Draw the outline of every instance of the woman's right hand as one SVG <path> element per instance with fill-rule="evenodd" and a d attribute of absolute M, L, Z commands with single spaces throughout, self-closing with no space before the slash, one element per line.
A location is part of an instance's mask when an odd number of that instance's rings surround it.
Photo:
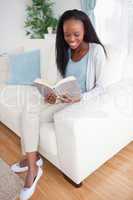
<path fill-rule="evenodd" d="M 55 94 L 51 93 L 49 93 L 45 98 L 45 102 L 46 102 L 50 104 L 55 104 L 57 96 Z"/>

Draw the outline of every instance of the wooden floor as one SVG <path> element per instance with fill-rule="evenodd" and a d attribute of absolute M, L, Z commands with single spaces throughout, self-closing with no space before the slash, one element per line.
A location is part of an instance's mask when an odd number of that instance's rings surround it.
<path fill-rule="evenodd" d="M 47 161 L 45 162 L 44 171 L 44 176 L 40 179 L 38 184 L 37 189 L 31 200 L 133 200 L 133 143 L 131 143 L 121 151 L 112 159 L 104 164 L 104 165 L 91 175 L 85 180 L 82 187 L 76 188 L 66 181 L 63 177 L 59 170 Z M 20 141 L 18 137 L 2 124 L 0 124 L 0 157 L 4 160 L 9 164 L 19 160 L 21 156 L 20 149 Z M 21 177 L 24 178 L 24 175 L 21 174 Z"/>

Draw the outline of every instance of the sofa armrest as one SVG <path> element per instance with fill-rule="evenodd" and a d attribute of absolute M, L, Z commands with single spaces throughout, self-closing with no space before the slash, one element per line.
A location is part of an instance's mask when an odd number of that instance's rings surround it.
<path fill-rule="evenodd" d="M 91 98 L 87 105 L 82 102 L 76 103 L 65 108 L 58 112 L 54 114 L 55 130 L 60 167 L 63 172 L 76 183 L 78 184 L 114 155 L 122 148 L 126 145 L 131 141 L 131 132 L 133 128 L 132 120 L 126 120 L 123 118 L 117 118 L 109 117 L 108 113 L 105 110 L 111 110 L 110 107 L 110 101 L 109 103 L 110 96 L 104 98 L 104 103 L 102 97 L 96 96 L 98 97 Z M 100 105 L 105 105 L 106 109 L 101 110 Z"/>
<path fill-rule="evenodd" d="M 96 95 L 98 96 L 92 96 L 91 98 L 87 99 L 87 101 L 82 98 L 81 101 L 73 104 L 70 104 L 68 105 L 58 112 L 57 111 L 54 115 L 54 119 L 56 120 L 65 119 L 65 120 L 69 119 L 73 120 L 81 118 L 88 118 L 93 116 L 93 114 L 97 112 L 97 113 L 99 117 L 98 110 L 99 110 L 101 114 L 101 116 L 105 116 L 105 113 L 101 112 L 100 107 L 102 104 L 103 103 L 101 99 L 102 98 L 101 95 Z M 96 115 L 95 116 L 96 118 Z"/>
<path fill-rule="evenodd" d="M 110 84 L 108 87 L 104 88 L 104 92 L 100 94 L 90 95 L 89 98 L 82 98 L 81 101 L 73 104 L 71 104 L 58 112 L 54 115 L 55 120 L 66 119 L 68 119 L 91 118 L 94 116 L 94 118 L 100 117 L 98 118 L 106 117 L 114 119 L 114 118 L 118 119 L 119 118 L 125 118 L 123 119 L 133 118 L 133 109 L 132 111 L 133 103 L 133 80 L 132 78 L 130 79 L 123 79 L 120 81 L 116 83 Z"/>

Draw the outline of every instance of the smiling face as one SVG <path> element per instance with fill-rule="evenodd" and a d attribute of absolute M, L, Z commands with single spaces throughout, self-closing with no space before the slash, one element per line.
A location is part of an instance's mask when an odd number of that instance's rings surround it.
<path fill-rule="evenodd" d="M 64 34 L 64 38 L 66 42 L 70 47 L 70 48 L 74 50 L 78 48 L 82 44 L 84 36 L 84 24 L 81 22 L 83 21 L 72 19 L 65 21 L 63 27 Z"/>

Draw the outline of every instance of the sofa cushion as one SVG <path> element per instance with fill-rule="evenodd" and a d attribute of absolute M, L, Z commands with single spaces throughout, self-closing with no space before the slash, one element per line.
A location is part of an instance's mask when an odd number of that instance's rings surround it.
<path fill-rule="evenodd" d="M 46 39 L 27 39 L 23 41 L 22 45 L 24 45 L 24 49 L 25 51 L 33 49 L 40 49 L 40 62 L 41 74 L 41 78 L 42 78 L 52 84 L 54 84 L 56 82 L 57 78 L 57 69 L 55 59 L 55 34 L 50 34 L 52 35 L 47 35 Z"/>
<path fill-rule="evenodd" d="M 40 50 L 35 50 L 27 52 L 26 52 L 14 55 L 10 55 L 9 58 L 9 64 L 10 68 L 9 79 L 7 82 L 8 84 L 23 85 L 32 85 L 34 80 L 39 77 L 40 77 Z"/>
<path fill-rule="evenodd" d="M 122 75 L 123 79 L 131 79 L 132 78 L 133 80 L 133 65 L 132 67 L 133 59 L 133 51 L 129 52 L 126 58 L 123 63 L 123 68 Z"/>
<path fill-rule="evenodd" d="M 23 52 L 24 51 L 24 47 L 21 46 L 8 52 L 7 54 L 0 56 L 0 85 L 3 84 L 8 80 L 9 76 L 9 63 L 8 56 L 10 55 L 14 55 L 15 53 L 15 55 Z"/>
<path fill-rule="evenodd" d="M 101 72 L 99 79 L 99 80 L 105 88 L 106 87 L 121 80 L 123 76 L 123 66 L 125 69 L 124 63 L 123 63 L 126 57 L 126 52 L 122 50 L 119 48 L 113 47 L 115 46 L 107 45 L 109 46 L 105 46 L 107 53 L 107 58 L 105 62 L 105 64 L 102 69 Z"/>
<path fill-rule="evenodd" d="M 59 112 L 56 112 L 54 115 L 55 125 L 57 121 L 64 121 L 62 120 L 69 121 L 79 121 L 82 119 L 104 118 L 109 119 L 132 119 L 133 117 L 133 79 L 126 79 L 110 85 L 107 87 L 102 95 L 93 96 L 87 101 L 83 100 L 82 98 L 80 102 L 70 105 Z"/>

